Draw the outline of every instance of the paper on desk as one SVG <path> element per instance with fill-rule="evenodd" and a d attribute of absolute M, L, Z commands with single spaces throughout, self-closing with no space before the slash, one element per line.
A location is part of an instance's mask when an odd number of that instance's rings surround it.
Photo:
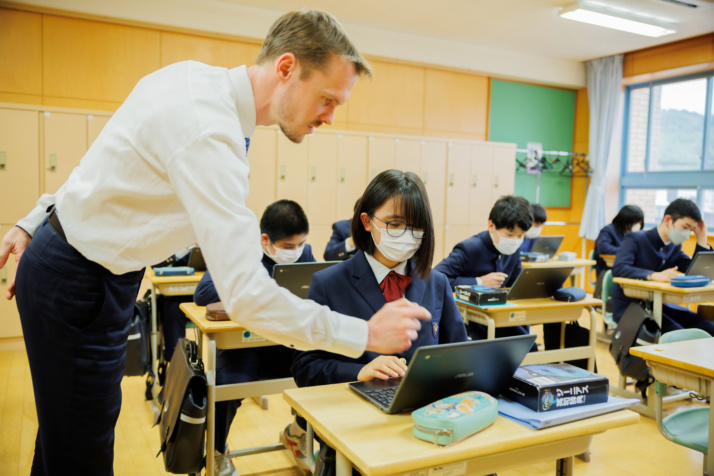
<path fill-rule="evenodd" d="M 641 401 L 638 399 L 627 399 L 611 396 L 609 396 L 607 402 L 545 412 L 537 412 L 522 405 L 501 397 L 498 398 L 498 406 L 499 414 L 531 428 L 536 429 L 542 429 L 594 416 L 627 408 L 635 405 Z"/>

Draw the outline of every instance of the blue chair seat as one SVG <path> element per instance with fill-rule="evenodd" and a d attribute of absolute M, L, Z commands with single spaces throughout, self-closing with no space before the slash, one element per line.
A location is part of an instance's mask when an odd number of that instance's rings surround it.
<path fill-rule="evenodd" d="M 702 453 L 707 455 L 710 411 L 708 407 L 688 409 L 670 415 L 663 419 L 662 423 L 665 429 L 671 434 L 674 442 L 681 445 Z"/>

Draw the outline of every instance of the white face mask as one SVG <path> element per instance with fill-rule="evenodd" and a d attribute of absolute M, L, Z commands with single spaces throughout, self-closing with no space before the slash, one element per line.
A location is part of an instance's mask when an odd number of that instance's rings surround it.
<path fill-rule="evenodd" d="M 291 250 L 283 249 L 276 247 L 273 243 L 273 247 L 275 248 L 275 254 L 271 254 L 266 246 L 264 250 L 265 254 L 273 260 L 278 264 L 288 264 L 295 263 L 299 259 L 303 252 L 304 246 L 296 247 L 298 248 Z"/>
<path fill-rule="evenodd" d="M 398 237 L 392 237 L 383 230 L 376 226 L 372 220 L 372 225 L 380 234 L 380 244 L 377 243 L 373 235 L 372 237 L 376 247 L 384 257 L 392 261 L 400 263 L 409 259 L 417 252 L 423 239 L 418 239 L 413 236 L 409 229 L 402 235 Z"/>
<path fill-rule="evenodd" d="M 676 246 L 681 244 L 689 238 L 691 232 L 688 230 L 684 230 L 672 227 L 668 232 L 668 236 L 670 241 Z"/>
<path fill-rule="evenodd" d="M 542 230 L 542 226 L 536 227 L 537 226 L 533 226 L 526 232 L 525 236 L 531 239 L 535 238 L 539 236 Z"/>
<path fill-rule="evenodd" d="M 493 238 L 493 234 L 491 237 L 494 245 L 499 252 L 504 255 L 512 255 L 519 249 L 523 242 L 523 239 L 503 237 L 496 230 L 495 233 L 499 236 L 499 240 L 498 244 Z"/>
<path fill-rule="evenodd" d="M 633 232 L 640 231 L 641 229 L 641 225 L 640 223 L 636 223 L 631 227 L 630 231 Z"/>

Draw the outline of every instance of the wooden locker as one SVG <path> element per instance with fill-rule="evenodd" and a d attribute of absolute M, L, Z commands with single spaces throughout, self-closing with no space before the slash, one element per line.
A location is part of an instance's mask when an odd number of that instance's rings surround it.
<path fill-rule="evenodd" d="M 492 195 L 493 185 L 493 148 L 488 142 L 471 146 L 471 165 L 469 178 L 470 192 L 469 221 L 469 225 L 487 223 L 491 208 L 495 200 Z"/>
<path fill-rule="evenodd" d="M 469 182 L 471 146 L 465 143 L 448 143 L 446 190 L 445 224 L 450 226 L 461 225 L 468 225 L 469 215 L 469 202 L 470 182 Z"/>
<path fill-rule="evenodd" d="M 277 199 L 287 199 L 295 201 L 303 206 L 307 203 L 307 180 L 308 152 L 310 139 L 307 135 L 302 144 L 296 144 L 287 139 L 282 132 L 278 132 L 277 147 Z"/>
<path fill-rule="evenodd" d="M 4 268 L 0 269 L 0 321 L 3 323 L 0 326 L 0 339 L 7 338 L 18 337 L 22 337 L 22 332 L 19 315 L 17 308 L 15 299 L 8 301 L 5 297 L 10 282 L 14 279 L 16 270 L 16 262 L 13 254 L 8 260 Z M 0 236 L 4 236 L 14 224 L 0 226 Z"/>
<path fill-rule="evenodd" d="M 434 257 L 432 262 L 432 266 L 436 266 L 451 250 L 445 251 L 444 248 L 444 234 L 445 230 L 443 225 L 434 225 L 435 238 L 435 242 Z"/>
<path fill-rule="evenodd" d="M 337 220 L 352 219 L 355 202 L 362 196 L 367 185 L 367 172 L 368 140 L 366 136 L 350 135 L 338 135 L 338 155 L 337 160 L 338 164 L 337 205 Z"/>
<path fill-rule="evenodd" d="M 396 139 L 395 161 L 394 168 L 398 170 L 414 172 L 416 174 L 424 181 L 422 174 L 422 145 L 423 141 L 419 140 L 401 139 Z"/>
<path fill-rule="evenodd" d="M 431 205 L 434 224 L 443 227 L 445 220 L 446 192 L 447 156 L 447 145 L 445 142 L 424 140 L 421 144 L 422 149 L 421 158 L 421 178 L 425 185 Z"/>
<path fill-rule="evenodd" d="M 337 204 L 335 198 L 337 194 L 337 159 L 338 149 L 337 145 L 338 139 L 336 134 L 323 134 L 315 133 L 309 138 L 308 177 L 308 198 L 306 203 L 301 203 L 309 219 L 311 225 L 331 225 L 337 220 Z"/>
<path fill-rule="evenodd" d="M 515 144 L 494 144 L 493 149 L 493 203 L 502 196 L 513 194 L 515 189 L 515 172 L 516 148 Z"/>
<path fill-rule="evenodd" d="M 45 111 L 42 115 L 44 126 L 44 152 L 43 156 L 44 176 L 44 193 L 55 193 L 67 179 L 71 172 L 78 164 L 87 150 L 87 122 L 85 114 L 73 114 L 50 112 Z"/>
<path fill-rule="evenodd" d="M 331 224 L 327 225 L 321 224 L 314 225 L 310 221 L 310 231 L 307 239 L 307 243 L 311 244 L 313 255 L 317 261 L 324 261 L 324 252 L 327 244 L 332 234 L 332 228 Z"/>
<path fill-rule="evenodd" d="M 469 227 L 466 225 L 445 225 L 444 230 L 444 243 L 443 247 L 444 251 L 444 257 L 447 257 L 451 252 L 456 244 L 471 236 L 469 233 Z"/>
<path fill-rule="evenodd" d="M 87 150 L 91 146 L 98 136 L 104 127 L 111 117 L 112 116 L 94 115 L 86 115 L 87 119 Z"/>
<path fill-rule="evenodd" d="M 369 174 L 368 180 L 371 181 L 376 175 L 385 170 L 394 169 L 396 164 L 396 140 L 393 138 L 381 138 L 369 137 L 369 144 L 368 166 Z"/>
<path fill-rule="evenodd" d="M 273 128 L 258 127 L 254 132 L 247 155 L 250 165 L 249 181 L 250 185 L 250 191 L 246 201 L 247 206 L 254 212 L 259 219 L 267 206 L 276 200 L 277 188 L 277 149 L 278 131 Z"/>
<path fill-rule="evenodd" d="M 33 209 L 39 195 L 39 122 L 37 112 L 33 111 L 9 109 L 0 109 L 0 223 L 9 225 L 15 223 Z"/>

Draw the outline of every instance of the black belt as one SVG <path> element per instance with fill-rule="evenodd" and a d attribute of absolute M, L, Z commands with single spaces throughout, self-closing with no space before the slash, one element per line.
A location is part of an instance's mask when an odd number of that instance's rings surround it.
<path fill-rule="evenodd" d="M 66 237 L 58 217 L 56 211 L 54 208 L 49 216 L 49 224 L 58 235 L 66 241 Z"/>

